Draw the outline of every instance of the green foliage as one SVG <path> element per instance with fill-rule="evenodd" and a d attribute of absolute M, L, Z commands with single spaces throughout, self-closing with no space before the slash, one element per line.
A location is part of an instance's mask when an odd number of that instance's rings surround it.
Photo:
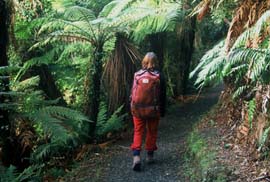
<path fill-rule="evenodd" d="M 225 41 L 221 41 L 221 42 L 217 44 L 214 48 L 210 50 L 201 58 L 200 62 L 197 66 L 190 74 L 190 78 L 193 78 L 197 74 L 197 78 L 195 84 L 200 88 L 208 85 L 212 83 L 218 83 L 222 81 L 223 75 L 223 69 L 225 65 L 226 62 L 224 50 L 224 45 Z"/>
<path fill-rule="evenodd" d="M 86 122 L 89 122 L 88 118 L 79 112 L 65 107 L 55 106 L 58 100 L 52 101 L 46 101 L 42 91 L 38 90 L 39 81 L 40 81 L 38 76 L 26 79 L 20 82 L 11 80 L 10 87 L 13 91 L 5 92 L 1 92 L 0 95 L 4 95 L 11 98 L 5 103 L 0 103 L 0 108 L 8 110 L 15 116 L 24 118 L 30 121 L 38 136 L 38 141 L 47 141 L 44 145 L 37 144 L 33 151 L 33 158 L 35 162 L 45 160 L 48 156 L 52 156 L 56 153 L 59 154 L 62 152 L 59 148 L 71 148 L 77 146 L 82 137 L 86 138 L 85 137 L 87 133 L 85 126 Z"/>
<path fill-rule="evenodd" d="M 96 133 L 98 137 L 103 137 L 107 135 L 109 133 L 113 133 L 121 130 L 124 126 L 123 119 L 128 115 L 126 114 L 121 114 L 123 109 L 123 105 L 116 110 L 112 115 L 108 117 L 107 105 L 103 102 L 101 102 L 99 111 L 98 116 L 96 129 Z"/>
<path fill-rule="evenodd" d="M 104 7 L 106 5 L 113 0 L 94 0 L 96 1 L 88 0 L 78 0 L 74 3 L 79 5 L 93 10 L 96 16 L 97 15 L 98 15 Z"/>
<path fill-rule="evenodd" d="M 248 120 L 251 130 L 253 126 L 252 123 L 254 116 L 256 113 L 256 103 L 255 99 L 252 99 L 252 100 L 248 102 Z"/>
<path fill-rule="evenodd" d="M 41 176 L 40 178 L 41 171 L 44 166 L 45 165 L 33 165 L 27 168 L 20 173 L 17 171 L 16 167 L 11 165 L 10 167 L 6 168 L 0 167 L 0 182 L 8 182 L 6 181 L 13 182 L 31 181 L 33 181 L 37 182 L 38 181 L 42 181 Z"/>
<path fill-rule="evenodd" d="M 244 93 L 251 88 L 249 85 L 245 85 L 243 86 L 239 86 L 233 94 L 233 99 L 237 99 L 238 98 Z"/>
<path fill-rule="evenodd" d="M 174 96 L 174 89 L 175 85 L 173 81 L 177 79 L 176 76 L 178 72 L 178 71 L 177 67 L 173 64 L 173 57 L 167 52 L 166 51 L 164 58 L 164 65 L 163 70 L 165 74 L 167 82 L 166 84 L 168 89 L 167 88 L 168 92 L 167 92 L 169 96 Z"/>
<path fill-rule="evenodd" d="M 213 4 L 213 8 L 211 8 L 212 12 L 211 13 L 211 17 L 214 21 L 216 24 L 220 24 L 226 19 L 230 21 L 232 17 L 232 13 L 233 14 L 235 9 L 236 9 L 238 4 L 237 1 L 225 0 L 220 0 L 222 1 L 217 1 L 217 2 Z"/>
<path fill-rule="evenodd" d="M 168 30 L 173 30 L 174 26 L 173 22 L 178 21 L 182 19 L 184 15 L 184 11 L 181 11 L 181 3 L 162 1 L 146 0 L 148 1 L 135 1 L 127 0 L 121 1 L 115 0 L 110 3 L 104 7 L 100 14 L 101 16 L 110 18 L 114 21 L 110 24 L 116 26 L 122 25 L 130 28 L 127 33 L 131 33 L 132 39 L 138 42 L 143 41 L 146 35 L 149 35 L 154 33 L 161 32 Z"/>
<path fill-rule="evenodd" d="M 262 136 L 259 138 L 259 146 L 258 151 L 261 151 L 265 145 L 269 137 L 269 135 L 270 127 L 269 127 L 265 129 Z"/>
<path fill-rule="evenodd" d="M 15 166 L 9 166 L 11 167 L 4 169 L 6 168 L 1 167 L 0 170 L 1 168 L 0 173 L 0 182 L 9 181 L 15 181 L 16 179 L 16 175 L 18 175 L 18 171 L 17 173 L 16 168 Z"/>
<path fill-rule="evenodd" d="M 211 148 L 210 148 L 208 143 L 205 137 L 202 137 L 198 131 L 194 129 L 190 134 L 187 140 L 187 152 L 185 158 L 185 169 L 186 173 L 185 174 L 187 178 L 191 181 L 197 182 L 201 181 L 206 182 L 225 182 L 226 180 L 226 169 L 219 165 L 215 159 L 216 157 L 215 151 Z"/>
<path fill-rule="evenodd" d="M 269 78 L 270 71 L 269 69 L 270 53 L 268 48 L 269 44 L 268 39 L 258 44 L 258 48 L 247 48 L 245 44 L 249 41 L 254 41 L 262 34 L 269 23 L 270 11 L 266 11 L 262 16 L 257 22 L 254 26 L 246 30 L 242 35 L 238 37 L 230 51 L 228 56 L 226 56 L 224 48 L 224 44 L 220 43 L 211 50 L 206 53 L 203 57 L 198 65 L 190 75 L 192 77 L 198 73 L 196 82 L 195 83 L 199 88 L 207 85 L 212 82 L 217 83 L 221 81 L 225 78 L 229 78 L 231 81 L 231 83 L 235 85 L 235 91 L 234 98 L 238 97 L 248 89 L 252 91 L 257 83 L 262 84 L 269 84 L 270 79 Z"/>

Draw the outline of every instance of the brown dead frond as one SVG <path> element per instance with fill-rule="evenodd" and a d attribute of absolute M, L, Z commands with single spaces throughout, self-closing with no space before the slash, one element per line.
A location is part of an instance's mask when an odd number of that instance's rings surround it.
<path fill-rule="evenodd" d="M 103 82 L 105 87 L 108 92 L 109 106 L 109 111 L 112 112 L 118 108 L 121 104 L 127 104 L 130 93 L 130 89 L 132 85 L 133 74 L 136 70 L 136 63 L 141 60 L 141 56 L 136 47 L 127 40 L 127 38 L 122 35 L 117 35 L 116 45 L 115 49 L 106 64 L 104 73 L 103 78 Z"/>
<path fill-rule="evenodd" d="M 247 28 L 249 28 L 254 25 L 264 12 L 270 8 L 270 2 L 269 0 L 265 1 L 255 0 L 243 0 L 240 4 L 240 5 L 234 16 L 229 29 L 226 40 L 226 45 L 225 43 L 227 54 L 235 41 Z M 253 40 L 250 40 L 246 43 L 248 47 L 255 47 L 261 42 L 263 37 L 258 37 Z"/>
<path fill-rule="evenodd" d="M 210 11 L 210 5 L 211 1 L 209 0 L 208 0 L 204 1 L 204 2 L 198 13 L 197 18 L 200 22 Z"/>
<path fill-rule="evenodd" d="M 210 9 L 211 0 L 204 0 L 200 2 L 193 10 L 189 15 L 189 16 L 193 16 L 197 14 L 197 18 L 200 22 L 209 11 Z"/>
<path fill-rule="evenodd" d="M 32 149 L 34 146 L 34 142 L 35 142 L 37 137 L 36 136 L 35 132 L 29 121 L 22 118 L 17 118 L 16 121 L 17 125 L 16 123 L 15 136 L 13 137 L 17 138 L 17 140 L 19 144 L 21 149 L 21 153 L 23 154 L 26 150 L 32 150 Z"/>

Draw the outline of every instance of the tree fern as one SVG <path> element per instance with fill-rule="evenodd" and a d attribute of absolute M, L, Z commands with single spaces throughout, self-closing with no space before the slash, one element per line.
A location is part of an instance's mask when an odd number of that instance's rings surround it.
<path fill-rule="evenodd" d="M 1 103 L 0 106 L 1 107 L 8 110 L 14 114 L 14 115 L 19 116 L 30 122 L 33 127 L 35 128 L 37 136 L 41 141 L 47 139 L 47 142 L 43 145 L 35 147 L 33 155 L 37 161 L 42 161 L 43 159 L 47 159 L 48 155 L 52 155 L 61 148 L 67 148 L 72 146 L 77 145 L 79 138 L 86 135 L 87 131 L 85 127 L 86 122 L 89 122 L 88 118 L 79 112 L 65 107 L 55 106 L 58 101 L 46 101 L 42 91 L 36 89 L 39 82 L 39 77 L 32 77 L 20 82 L 12 80 L 12 91 L 7 92 L 3 92 L 2 95 L 8 95 L 11 99 L 5 103 Z"/>
<path fill-rule="evenodd" d="M 152 33 L 161 32 L 169 29 L 172 22 L 183 17 L 184 13 L 181 9 L 181 4 L 173 2 L 148 0 L 146 1 L 132 1 L 128 0 L 122 1 L 117 0 L 113 1 L 106 6 L 101 13 L 102 16 L 106 16 L 112 19 L 112 21 L 108 26 L 118 26 L 123 25 L 132 27 L 129 29 L 132 33 L 132 38 L 137 41 L 141 41 L 147 35 Z"/>
<path fill-rule="evenodd" d="M 71 21 L 76 21 L 78 22 L 82 20 L 86 20 L 90 21 L 96 19 L 96 17 L 93 11 L 87 8 L 80 6 L 71 6 L 73 7 L 66 8 L 65 12 L 64 13 L 64 18 L 65 18 Z"/>
<path fill-rule="evenodd" d="M 270 15 L 270 11 L 266 11 L 254 26 L 247 30 L 241 35 L 238 38 L 230 51 L 228 56 L 225 56 L 224 52 L 224 44 L 219 44 L 205 54 L 201 60 L 198 66 L 191 72 L 190 76 L 193 77 L 198 72 L 198 77 L 195 83 L 201 87 L 214 78 L 219 78 L 218 81 L 225 77 L 229 77 L 234 78 L 235 85 L 241 85 L 239 88 L 235 87 L 236 91 L 233 97 L 235 98 L 241 95 L 248 87 L 253 87 L 251 86 L 258 82 L 265 84 L 269 82 L 266 75 L 269 75 L 269 69 L 270 53 L 267 46 L 268 46 L 269 42 L 264 45 L 260 42 L 258 48 L 247 48 L 245 44 L 249 41 L 255 41 L 254 39 L 261 36 L 262 33 L 265 34 L 265 30 L 268 24 Z M 249 86 L 242 86 L 242 81 L 247 81 L 247 84 L 251 84 L 250 82 L 254 83 Z M 224 59 L 224 63 L 223 61 L 216 61 Z"/>

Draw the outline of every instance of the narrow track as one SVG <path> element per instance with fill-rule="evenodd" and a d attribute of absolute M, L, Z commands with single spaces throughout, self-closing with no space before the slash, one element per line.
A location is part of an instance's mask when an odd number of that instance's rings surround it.
<path fill-rule="evenodd" d="M 104 154 L 99 154 L 105 156 L 100 157 L 100 161 L 96 159 L 95 164 L 87 165 L 87 161 L 85 167 L 79 170 L 77 175 L 73 177 L 71 181 L 81 181 L 116 182 L 184 182 L 185 180 L 183 176 L 183 157 L 185 141 L 186 137 L 191 130 L 194 123 L 198 122 L 202 117 L 203 114 L 207 113 L 212 106 L 217 103 L 221 88 L 219 87 L 207 91 L 206 93 L 202 94 L 196 102 L 192 103 L 170 106 L 166 117 L 162 118 L 159 126 L 158 149 L 155 154 L 156 163 L 149 165 L 145 163 L 145 151 L 142 151 L 142 172 L 135 172 L 131 169 L 132 161 L 132 154 L 129 148 L 130 144 L 132 141 L 132 136 L 117 142 L 108 149 Z M 95 170 L 94 174 L 91 170 Z"/>

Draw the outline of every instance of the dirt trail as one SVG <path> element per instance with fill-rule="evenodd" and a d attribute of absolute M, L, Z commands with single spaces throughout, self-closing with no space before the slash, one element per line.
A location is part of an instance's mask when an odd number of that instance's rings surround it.
<path fill-rule="evenodd" d="M 145 163 L 145 151 L 142 151 L 142 172 L 135 172 L 131 170 L 132 160 L 132 155 L 129 147 L 132 140 L 132 136 L 124 140 L 119 141 L 109 147 L 107 151 L 96 155 L 103 157 L 98 157 L 98 159 L 91 162 L 87 161 L 79 167 L 78 173 L 69 180 L 72 181 L 83 181 L 126 182 L 184 182 L 183 172 L 181 168 L 183 163 L 184 144 L 186 137 L 191 130 L 194 123 L 200 120 L 205 113 L 217 102 L 221 89 L 219 86 L 219 88 L 209 89 L 206 93 L 201 95 L 195 103 L 191 103 L 176 105 L 169 107 L 166 117 L 162 118 L 159 128 L 158 145 L 158 149 L 155 155 L 156 163 L 149 165 Z"/>

